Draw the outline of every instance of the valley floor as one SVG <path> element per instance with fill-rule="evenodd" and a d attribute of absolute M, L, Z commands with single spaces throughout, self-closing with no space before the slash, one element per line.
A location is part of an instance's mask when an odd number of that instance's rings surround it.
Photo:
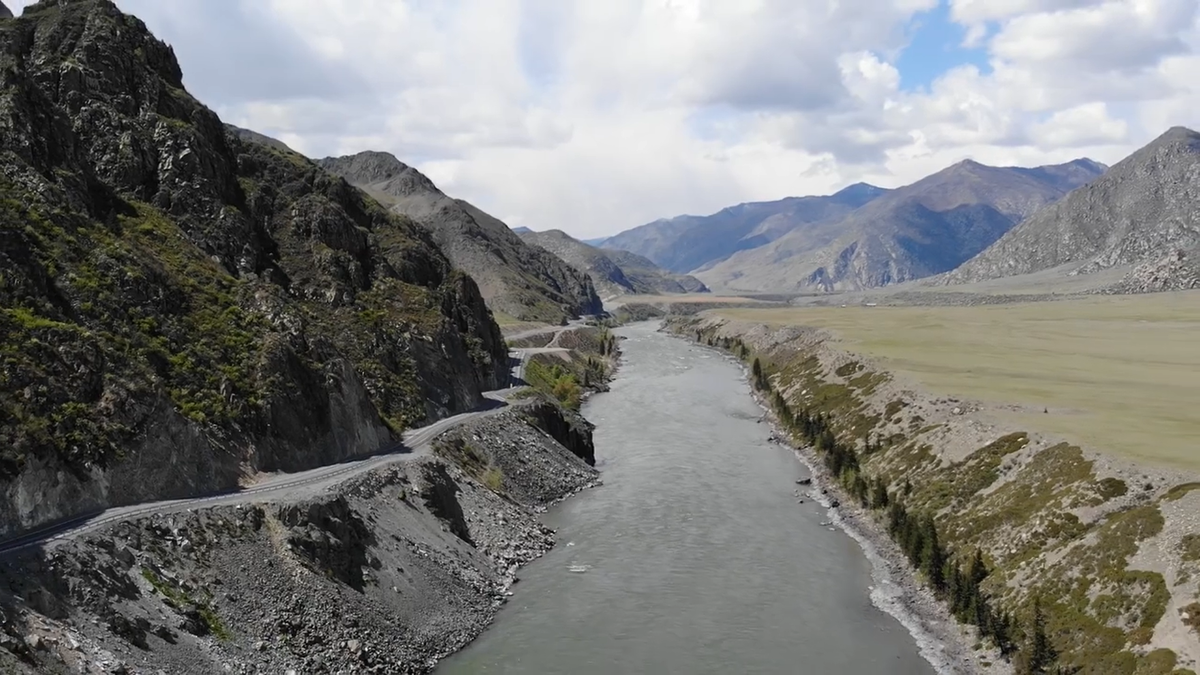
<path fill-rule="evenodd" d="M 839 347 L 871 358 L 905 384 L 920 387 L 938 395 L 969 397 L 1009 422 L 1060 435 L 1064 439 L 1152 465 L 1194 471 L 1200 470 L 1200 383 L 1200 354 L 1195 337 L 1200 334 L 1200 291 L 1127 296 L 1093 296 L 1063 301 L 966 307 L 846 307 L 720 310 L 720 317 L 772 325 L 806 325 L 831 330 Z"/>

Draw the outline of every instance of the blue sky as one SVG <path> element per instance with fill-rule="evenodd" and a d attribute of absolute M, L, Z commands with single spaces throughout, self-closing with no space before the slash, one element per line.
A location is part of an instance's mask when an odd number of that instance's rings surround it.
<path fill-rule="evenodd" d="M 900 54 L 895 65 L 900 74 L 901 90 L 912 91 L 928 88 L 936 78 L 954 67 L 962 65 L 975 65 L 984 74 L 989 72 L 987 51 L 982 45 L 971 48 L 961 46 L 967 34 L 967 28 L 952 21 L 949 1 L 943 0 L 936 9 L 916 14 L 907 28 L 909 43 Z"/>

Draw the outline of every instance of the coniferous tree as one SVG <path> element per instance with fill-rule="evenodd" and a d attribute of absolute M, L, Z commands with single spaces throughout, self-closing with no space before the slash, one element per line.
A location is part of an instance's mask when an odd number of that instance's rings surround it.
<path fill-rule="evenodd" d="M 1017 662 L 1017 675 L 1047 675 L 1053 672 L 1052 668 L 1058 655 L 1046 632 L 1046 619 L 1040 603 L 1040 598 L 1035 595 L 1034 599 L 1028 639 Z"/>

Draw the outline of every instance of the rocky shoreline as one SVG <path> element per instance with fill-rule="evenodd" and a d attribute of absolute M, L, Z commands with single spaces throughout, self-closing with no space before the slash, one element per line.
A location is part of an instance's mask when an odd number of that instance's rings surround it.
<path fill-rule="evenodd" d="M 523 401 L 496 415 L 477 419 L 439 437 L 444 442 L 467 438 L 469 454 L 440 453 L 403 459 L 337 485 L 321 496 L 297 502 L 270 502 L 185 510 L 116 523 L 44 550 L 35 549 L 0 561 L 0 672 L 11 673 L 317 673 L 430 673 L 440 659 L 464 647 L 485 630 L 510 594 L 519 569 L 555 546 L 554 532 L 538 519 L 547 507 L 599 483 L 597 472 L 581 456 L 591 444 L 591 426 L 563 411 L 561 424 L 547 425 L 543 401 Z"/>
<path fill-rule="evenodd" d="M 942 675 L 1010 675 L 1013 671 L 1011 664 L 1003 660 L 996 649 L 981 646 L 977 649 L 977 637 L 971 629 L 959 623 L 919 579 L 903 553 L 878 522 L 856 504 L 827 471 L 812 447 L 792 445 L 768 403 L 751 387 L 752 396 L 763 411 L 771 426 L 773 441 L 791 447 L 797 459 L 809 470 L 811 483 L 809 490 L 796 492 L 826 507 L 832 523 L 843 530 L 857 542 L 872 565 L 873 586 L 870 596 L 873 604 L 893 617 L 907 629 L 916 642 L 922 656 Z M 748 383 L 752 380 L 749 369 L 721 349 L 711 348 L 741 367 Z"/>

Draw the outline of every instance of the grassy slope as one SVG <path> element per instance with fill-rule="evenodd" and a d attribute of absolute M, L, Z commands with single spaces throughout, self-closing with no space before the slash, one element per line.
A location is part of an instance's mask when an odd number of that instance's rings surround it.
<path fill-rule="evenodd" d="M 845 340 L 847 349 L 880 358 L 889 370 L 912 376 L 936 392 L 1034 408 L 1037 416 L 1014 413 L 1014 420 L 1134 459 L 1191 469 L 1200 468 L 1195 439 L 1200 436 L 1200 387 L 1196 386 L 1200 355 L 1195 336 L 1200 335 L 1200 291 L 1157 295 L 1096 297 L 1071 301 L 978 307 L 862 307 L 779 310 L 734 309 L 721 311 L 724 317 L 775 324 L 800 324 L 830 328 Z M 1044 406 L 1056 414 L 1041 414 Z"/>
<path fill-rule="evenodd" d="M 979 546 L 993 571 L 983 585 L 1001 609 L 1026 618 L 1034 595 L 1041 596 L 1048 613 L 1050 637 L 1062 654 L 1062 663 L 1080 668 L 1082 675 L 1188 674 L 1173 651 L 1150 644 L 1155 636 L 1168 634 L 1180 620 L 1187 627 L 1193 614 L 1167 610 L 1199 595 L 1187 556 L 1197 546 L 1185 535 L 1178 541 L 1158 542 L 1164 528 L 1163 514 L 1180 498 L 1192 500 L 1191 484 L 1152 494 L 1107 475 L 1077 447 L 1064 443 L 1041 450 L 1028 446 L 1026 433 L 1012 433 L 995 439 L 955 463 L 943 462 L 928 437 L 936 428 L 911 415 L 905 400 L 879 401 L 890 376 L 851 362 L 835 366 L 820 341 L 809 335 L 777 344 L 745 323 L 732 324 L 704 317 L 675 323 L 678 333 L 729 348 L 746 360 L 761 359 L 773 388 L 781 392 L 793 410 L 831 416 L 835 433 L 844 442 L 859 446 L 870 439 L 873 451 L 860 450 L 861 474 L 869 481 L 883 480 L 894 500 L 902 499 L 911 513 L 932 513 L 942 541 L 960 561 Z M 1139 569 L 1131 563 L 1140 549 L 1153 541 L 1177 555 L 1167 574 Z M 795 322 L 794 314 L 772 315 L 779 323 Z M 724 311 L 761 319 L 767 315 Z M 878 332 L 892 335 L 885 323 Z"/>

